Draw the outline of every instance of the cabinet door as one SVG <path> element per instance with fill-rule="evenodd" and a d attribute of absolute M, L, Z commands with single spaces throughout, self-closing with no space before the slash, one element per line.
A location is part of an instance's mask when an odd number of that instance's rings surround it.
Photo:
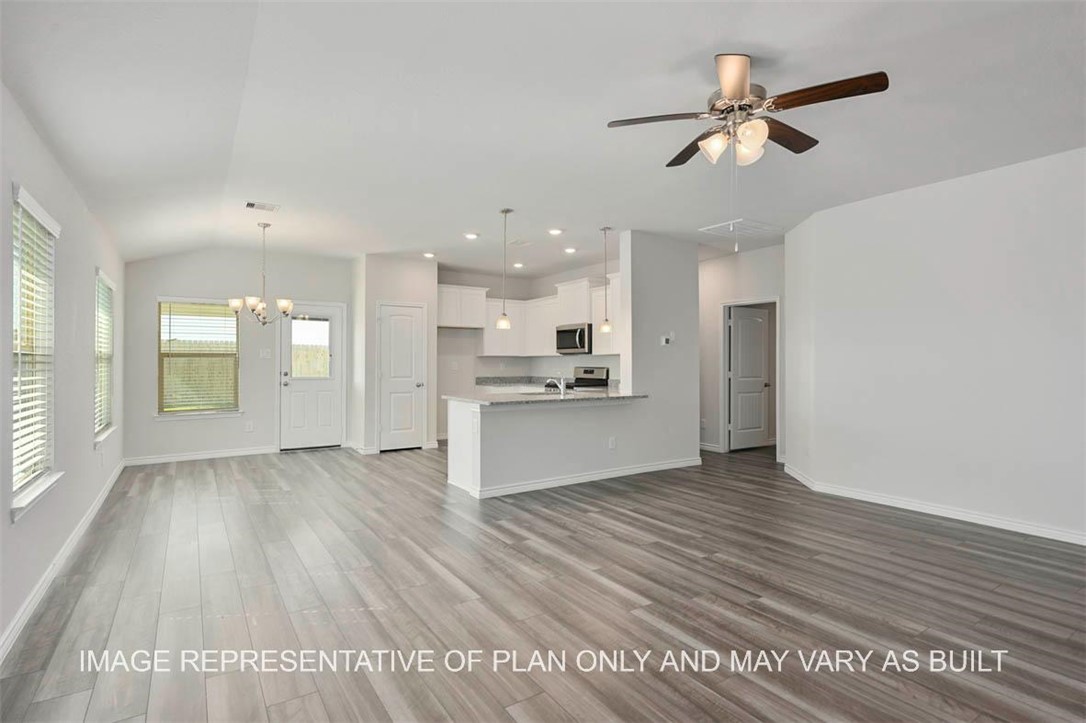
<path fill-rule="evenodd" d="M 437 325 L 440 327 L 453 327 L 460 326 L 461 317 L 460 306 L 461 297 L 459 289 L 440 285 L 438 287 L 438 320 Z"/>
<path fill-rule="evenodd" d="M 459 308 L 460 314 L 459 325 L 468 328 L 482 328 L 486 327 L 487 307 L 486 289 L 480 288 L 460 289 L 460 303 Z"/>

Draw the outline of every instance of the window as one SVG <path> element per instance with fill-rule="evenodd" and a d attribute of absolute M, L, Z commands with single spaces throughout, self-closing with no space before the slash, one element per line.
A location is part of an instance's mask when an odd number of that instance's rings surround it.
<path fill-rule="evenodd" d="M 159 305 L 159 365 L 158 410 L 159 414 L 231 411 L 238 410 L 238 319 L 226 304 L 174 301 L 161 301 Z"/>
<path fill-rule="evenodd" d="M 20 187 L 15 185 L 13 213 L 13 398 L 12 437 L 13 490 L 17 490 L 52 472 L 53 459 L 54 313 L 53 308 L 55 243 L 60 231 L 59 225 Z"/>
<path fill-rule="evenodd" d="M 94 432 L 96 436 L 107 430 L 112 424 L 113 402 L 113 356 L 114 352 L 113 333 L 113 285 L 99 270 L 96 276 L 95 361 Z"/>
<path fill-rule="evenodd" d="M 304 317 L 291 319 L 291 376 L 297 378 L 322 378 L 326 379 L 330 377 L 330 321 L 326 319 Z"/>

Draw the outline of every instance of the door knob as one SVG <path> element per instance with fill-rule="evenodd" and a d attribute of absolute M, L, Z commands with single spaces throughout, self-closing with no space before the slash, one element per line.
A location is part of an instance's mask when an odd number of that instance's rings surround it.
<path fill-rule="evenodd" d="M 769 387 L 772 385 L 768 382 L 764 382 L 763 387 Z"/>
<path fill-rule="evenodd" d="M 422 382 L 416 382 L 415 386 L 417 387 L 415 388 L 420 388 L 424 386 L 424 383 Z"/>
<path fill-rule="evenodd" d="M 283 381 L 281 385 L 285 387 L 289 386 L 289 381 Z"/>

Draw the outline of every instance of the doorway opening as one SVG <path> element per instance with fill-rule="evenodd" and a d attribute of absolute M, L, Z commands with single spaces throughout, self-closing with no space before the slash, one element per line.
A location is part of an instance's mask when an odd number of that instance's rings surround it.
<path fill-rule="evenodd" d="M 753 300 L 722 305 L 720 410 L 721 448 L 723 452 L 777 446 L 782 435 L 780 380 L 780 344 L 779 299 Z M 782 455 L 775 454 L 779 462 Z"/>
<path fill-rule="evenodd" d="M 281 320 L 279 333 L 280 351 L 279 450 L 290 450 L 342 446 L 345 428 L 346 388 L 344 374 L 345 304 L 297 302 L 290 317 Z"/>

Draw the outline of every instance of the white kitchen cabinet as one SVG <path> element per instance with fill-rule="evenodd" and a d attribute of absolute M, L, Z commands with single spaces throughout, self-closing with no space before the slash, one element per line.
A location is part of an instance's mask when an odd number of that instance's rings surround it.
<path fill-rule="evenodd" d="M 438 284 L 438 327 L 485 328 L 487 324 L 487 307 L 486 288 Z"/>
<path fill-rule="evenodd" d="M 507 330 L 499 330 L 495 328 L 495 323 L 502 310 L 502 299 L 485 299 L 485 310 L 486 322 L 483 326 L 483 336 L 480 356 L 523 356 L 526 334 L 526 325 L 525 302 L 514 300 L 506 300 L 506 312 L 511 322 L 511 328 Z"/>
<path fill-rule="evenodd" d="M 558 323 L 558 297 L 546 297 L 525 302 L 525 325 L 524 356 L 549 356 L 556 355 L 555 339 L 555 330 Z"/>
<path fill-rule="evenodd" d="M 577 324 L 591 322 L 590 280 L 585 278 L 573 281 L 556 284 L 557 296 L 555 325 Z"/>

